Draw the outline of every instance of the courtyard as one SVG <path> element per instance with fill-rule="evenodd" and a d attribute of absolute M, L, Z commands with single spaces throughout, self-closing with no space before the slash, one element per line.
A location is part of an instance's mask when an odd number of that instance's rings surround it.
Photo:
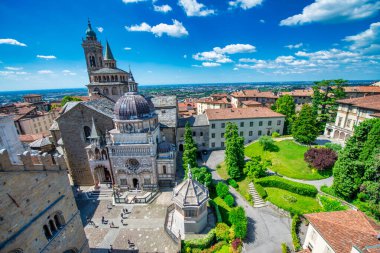
<path fill-rule="evenodd" d="M 115 252 L 129 252 L 125 249 L 132 249 L 128 242 L 133 243 L 140 252 L 164 252 L 166 253 L 177 252 L 178 247 L 166 233 L 164 229 L 164 225 L 167 206 L 171 205 L 171 191 L 162 191 L 151 204 L 137 204 L 133 205 L 129 204 L 110 206 L 112 199 L 93 199 L 83 198 L 77 200 L 78 207 L 81 212 L 81 216 L 87 238 L 90 246 L 91 252 L 102 253 L 107 253 L 111 244 Z M 123 208 L 128 208 L 128 213 L 122 218 Z M 108 224 L 102 224 L 102 216 L 106 220 L 108 220 Z M 96 225 L 92 225 L 91 222 L 87 222 L 88 217 Z M 109 224 L 113 222 L 114 227 L 112 229 Z"/>

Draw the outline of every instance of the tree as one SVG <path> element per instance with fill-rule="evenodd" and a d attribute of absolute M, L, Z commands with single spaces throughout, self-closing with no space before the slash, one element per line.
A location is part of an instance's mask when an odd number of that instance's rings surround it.
<path fill-rule="evenodd" d="M 76 101 L 82 101 L 81 99 L 76 97 L 70 96 L 64 96 L 61 102 L 61 106 L 63 107 L 67 102 Z"/>
<path fill-rule="evenodd" d="M 335 151 L 329 148 L 310 148 L 304 155 L 304 159 L 310 166 L 319 170 L 324 170 L 331 169 L 334 165 L 337 159 L 337 155 Z"/>
<path fill-rule="evenodd" d="M 266 172 L 269 165 L 270 167 L 271 163 L 269 160 L 262 161 L 261 157 L 259 156 L 255 156 L 251 158 L 251 160 L 246 163 L 244 169 L 244 173 L 246 173 L 248 177 L 252 180 L 266 176 Z"/>
<path fill-rule="evenodd" d="M 247 231 L 247 218 L 244 211 L 243 207 L 239 206 L 234 208 L 229 212 L 229 221 L 231 224 L 237 238 L 243 239 L 246 237 Z"/>
<path fill-rule="evenodd" d="M 301 143 L 311 145 L 309 144 L 313 143 L 319 134 L 319 130 L 316 126 L 316 118 L 310 105 L 306 104 L 304 105 L 303 105 L 301 110 L 293 125 L 292 133 L 295 140 Z"/>
<path fill-rule="evenodd" d="M 229 229 L 230 229 L 228 225 L 224 223 L 218 223 L 215 230 L 216 237 L 218 241 L 228 241 L 230 237 L 229 235 L 230 233 Z"/>
<path fill-rule="evenodd" d="M 336 100 L 341 99 L 345 97 L 345 93 L 343 87 L 343 86 L 347 84 L 347 81 L 342 79 L 335 80 L 323 80 L 315 83 L 313 87 L 313 95 L 312 102 L 314 114 L 318 114 L 317 122 L 319 131 L 323 131 L 325 129 L 326 123 L 331 122 L 335 120 L 338 106 Z"/>
<path fill-rule="evenodd" d="M 200 168 L 193 168 L 191 169 L 192 173 L 192 177 L 198 181 L 200 183 L 207 186 L 208 187 L 210 186 L 212 181 L 212 177 L 211 172 L 210 173 L 206 167 L 202 167 Z"/>
<path fill-rule="evenodd" d="M 259 139 L 259 143 L 263 148 L 264 151 L 274 151 L 275 148 L 276 150 L 276 146 L 273 140 L 270 136 L 261 136 Z"/>
<path fill-rule="evenodd" d="M 233 206 L 235 201 L 233 196 L 231 194 L 227 194 L 223 199 L 226 204 L 230 207 L 231 207 Z"/>
<path fill-rule="evenodd" d="M 216 185 L 216 190 L 217 194 L 220 198 L 224 198 L 229 192 L 229 186 L 222 182 L 218 182 L 217 187 Z"/>
<path fill-rule="evenodd" d="M 243 169 L 244 165 L 244 138 L 238 135 L 238 126 L 234 123 L 228 122 L 226 128 L 225 137 L 226 143 L 225 158 L 225 162 L 227 166 L 227 170 L 228 174 L 231 178 L 235 179 L 239 178 L 242 174 Z"/>
<path fill-rule="evenodd" d="M 285 115 L 284 132 L 286 134 L 290 134 L 291 132 L 291 126 L 294 119 L 296 106 L 293 97 L 289 95 L 284 95 L 277 99 L 274 105 L 274 110 L 277 112 Z"/>
<path fill-rule="evenodd" d="M 188 166 L 189 164 L 191 169 L 192 168 L 197 167 L 197 147 L 192 137 L 192 131 L 189 122 L 187 122 L 185 127 L 184 140 L 184 150 L 182 159 L 183 161 L 183 166 L 185 169 L 185 178 L 187 177 L 188 171 Z"/>

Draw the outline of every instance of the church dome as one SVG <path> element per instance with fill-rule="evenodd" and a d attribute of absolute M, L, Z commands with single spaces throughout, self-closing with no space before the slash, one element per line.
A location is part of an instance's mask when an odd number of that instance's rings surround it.
<path fill-rule="evenodd" d="M 90 21 L 88 21 L 88 26 L 86 30 L 86 36 L 89 37 L 95 37 L 96 39 L 96 33 L 93 31 Z"/>
<path fill-rule="evenodd" d="M 126 120 L 145 117 L 146 116 L 150 114 L 152 110 L 150 104 L 144 96 L 140 95 L 136 92 L 128 92 L 123 95 L 123 96 L 119 98 L 115 105 L 114 109 L 114 113 L 116 117 L 116 119 L 121 120 Z"/>

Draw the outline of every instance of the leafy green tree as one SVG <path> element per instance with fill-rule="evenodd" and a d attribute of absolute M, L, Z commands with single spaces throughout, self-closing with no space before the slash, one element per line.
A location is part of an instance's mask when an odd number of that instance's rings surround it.
<path fill-rule="evenodd" d="M 293 97 L 289 95 L 285 95 L 283 96 L 282 96 L 278 99 L 277 100 L 274 105 L 274 110 L 277 112 L 285 115 L 284 133 L 286 134 L 290 134 L 291 132 L 291 126 L 294 119 L 296 106 Z"/>
<path fill-rule="evenodd" d="M 226 128 L 225 137 L 226 143 L 225 158 L 225 162 L 227 166 L 227 171 L 229 176 L 234 179 L 241 177 L 243 171 L 244 165 L 244 138 L 239 136 L 238 131 L 238 126 L 234 123 L 228 122 Z"/>
<path fill-rule="evenodd" d="M 216 237 L 218 241 L 228 241 L 230 237 L 229 235 L 230 233 L 230 229 L 228 225 L 224 223 L 218 223 L 215 230 Z"/>
<path fill-rule="evenodd" d="M 191 169 L 192 173 L 192 177 L 202 184 L 207 186 L 208 187 L 210 186 L 212 181 L 212 177 L 211 172 L 210 173 L 206 167 L 202 167 L 200 168 L 193 168 Z"/>
<path fill-rule="evenodd" d="M 226 186 L 226 184 L 222 182 L 218 182 L 217 186 L 216 187 L 216 191 L 218 196 L 222 198 L 224 198 L 229 192 L 229 188 L 227 184 Z"/>
<path fill-rule="evenodd" d="M 303 105 L 301 110 L 298 116 L 295 120 L 293 125 L 292 134 L 295 140 L 301 143 L 309 145 L 313 143 L 319 134 L 319 130 L 316 126 L 316 118 L 310 105 L 306 104 L 304 105 Z"/>
<path fill-rule="evenodd" d="M 244 211 L 243 207 L 239 206 L 234 208 L 229 212 L 229 222 L 230 222 L 235 233 L 235 236 L 238 238 L 244 239 L 246 237 L 247 231 L 247 218 Z"/>
<path fill-rule="evenodd" d="M 264 151 L 273 151 L 276 147 L 276 146 L 273 140 L 270 136 L 261 136 L 259 139 L 259 143 L 263 148 Z"/>
<path fill-rule="evenodd" d="M 61 102 L 61 106 L 63 107 L 67 102 L 76 101 L 83 101 L 79 98 L 78 98 L 71 96 L 64 96 Z"/>
<path fill-rule="evenodd" d="M 197 167 L 197 147 L 192 137 L 192 131 L 189 123 L 187 122 L 185 127 L 184 140 L 184 150 L 182 159 L 183 161 L 183 166 L 185 169 L 185 178 L 187 177 L 188 171 L 188 166 L 189 164 L 191 169 L 192 168 Z"/>
<path fill-rule="evenodd" d="M 318 124 L 318 128 L 321 132 L 325 129 L 326 123 L 331 122 L 335 120 L 338 106 L 336 100 L 341 99 L 345 97 L 345 93 L 343 87 L 343 86 L 347 84 L 347 81 L 342 79 L 338 79 L 336 80 L 323 80 L 315 83 L 313 87 L 313 96 L 312 100 L 313 110 L 315 114 L 318 114 L 317 122 Z"/>
<path fill-rule="evenodd" d="M 267 168 L 271 165 L 271 162 L 268 160 L 262 161 L 261 157 L 259 156 L 255 156 L 251 158 L 251 160 L 246 163 L 244 169 L 244 173 L 252 180 L 263 177 L 267 176 L 266 175 Z"/>
<path fill-rule="evenodd" d="M 235 201 L 233 196 L 231 194 L 227 194 L 224 198 L 225 199 L 223 199 L 226 204 L 230 207 L 231 207 L 233 206 Z"/>

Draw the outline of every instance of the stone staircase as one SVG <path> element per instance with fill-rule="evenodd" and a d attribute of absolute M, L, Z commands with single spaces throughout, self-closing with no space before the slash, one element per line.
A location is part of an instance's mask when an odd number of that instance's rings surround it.
<path fill-rule="evenodd" d="M 254 185 L 251 181 L 251 183 L 249 183 L 249 192 L 252 196 L 253 197 L 254 205 L 253 207 L 257 208 L 266 206 L 267 205 L 265 201 L 261 198 L 254 187 Z"/>
<path fill-rule="evenodd" d="M 87 194 L 88 198 L 93 199 L 112 199 L 112 194 L 113 194 L 112 190 L 92 190 L 94 191 L 87 192 Z"/>

